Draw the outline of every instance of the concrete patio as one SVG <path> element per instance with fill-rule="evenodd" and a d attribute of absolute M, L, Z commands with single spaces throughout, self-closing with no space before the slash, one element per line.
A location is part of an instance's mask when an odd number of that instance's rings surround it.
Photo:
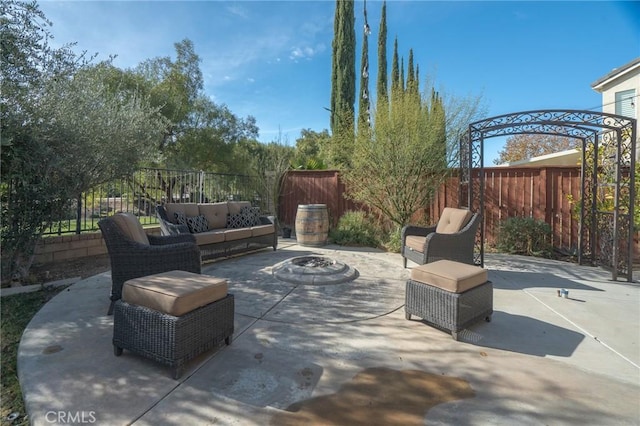
<path fill-rule="evenodd" d="M 234 340 L 230 346 L 222 346 L 189 363 L 180 380 L 172 380 L 169 369 L 125 351 L 121 357 L 114 357 L 111 343 L 113 320 L 107 315 L 110 274 L 106 273 L 78 282 L 47 303 L 26 328 L 18 353 L 19 378 L 32 425 L 96 423 L 110 425 L 233 425 L 330 424 L 529 425 L 552 424 L 609 425 L 640 424 L 640 284 L 610 281 L 610 273 L 598 268 L 527 257 L 487 254 L 485 264 L 494 287 L 494 313 L 491 323 L 481 322 L 460 333 L 460 342 L 415 318 L 408 322 L 404 316 L 404 284 L 409 275 L 400 256 L 375 250 L 327 246 L 319 249 L 297 246 L 294 240 L 281 240 L 277 252 L 267 250 L 205 265 L 202 273 L 227 278 L 236 302 Z M 280 261 L 311 253 L 332 257 L 355 268 L 360 276 L 353 282 L 323 286 L 289 284 L 272 277 L 271 268 Z M 569 299 L 556 296 L 559 288 L 569 289 Z M 419 381 L 425 388 L 411 387 Z"/>

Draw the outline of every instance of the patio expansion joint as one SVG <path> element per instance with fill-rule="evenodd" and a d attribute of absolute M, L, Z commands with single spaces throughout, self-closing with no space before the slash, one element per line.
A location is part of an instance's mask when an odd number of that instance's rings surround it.
<path fill-rule="evenodd" d="M 169 390 L 153 404 L 151 405 L 138 416 L 133 419 L 128 425 L 132 425 L 142 418 L 170 396 L 177 390 L 182 387 L 187 380 L 196 374 L 213 358 L 219 354 L 219 350 L 215 350 L 211 355 L 189 374 L 181 377 L 179 382 Z M 246 316 L 255 320 L 243 330 L 237 334 L 234 334 L 233 338 L 234 340 L 245 333 L 262 318 Z"/>
<path fill-rule="evenodd" d="M 585 335 L 594 340 L 613 353 L 636 368 L 640 370 L 640 366 L 613 348 L 596 336 L 595 336 L 590 333 L 585 329 L 574 322 L 553 308 L 525 289 L 521 290 L 529 296 L 558 316 L 573 326 Z"/>
<path fill-rule="evenodd" d="M 182 377 L 180 381 L 152 405 L 131 421 L 129 424 L 134 424 L 170 396 L 184 384 L 188 379 L 194 375 L 210 361 L 214 357 L 220 352 L 216 351 L 190 374 Z M 233 336 L 234 340 L 241 336 L 253 327 L 259 320 L 265 320 L 264 317 L 277 306 L 285 300 L 287 296 L 297 288 L 297 284 L 275 304 L 263 314 L 259 317 L 255 317 L 247 315 L 240 314 L 253 319 L 253 320 L 246 328 L 236 335 Z"/>
<path fill-rule="evenodd" d="M 262 321 L 281 324 L 298 324 L 295 322 L 267 318 L 268 314 L 278 307 L 280 305 L 296 290 L 300 287 L 305 287 L 305 284 L 297 284 L 289 283 L 294 286 L 279 300 L 275 303 L 266 311 L 259 316 L 255 316 L 246 314 L 239 314 L 255 320 L 251 325 L 252 326 L 258 321 Z M 358 318 L 340 321 L 321 321 L 315 324 L 344 324 L 355 323 L 378 319 L 392 314 L 401 309 L 406 305 L 403 302 L 401 305 L 386 312 L 364 318 Z"/>
<path fill-rule="evenodd" d="M 403 302 L 403 304 L 387 312 L 376 315 L 370 317 L 353 319 L 340 321 L 322 321 L 312 324 L 319 325 L 335 325 L 355 323 L 373 320 L 384 317 L 388 316 L 401 309 L 406 305 Z M 270 319 L 261 317 L 256 320 L 260 320 L 273 323 L 286 324 L 296 324 L 294 323 L 282 320 Z M 310 325 L 307 323 L 301 323 L 304 325 Z"/>

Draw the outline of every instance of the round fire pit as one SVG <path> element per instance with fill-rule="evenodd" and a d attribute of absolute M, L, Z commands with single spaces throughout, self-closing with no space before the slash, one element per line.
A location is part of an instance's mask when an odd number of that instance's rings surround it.
<path fill-rule="evenodd" d="M 295 284 L 310 285 L 317 285 L 338 284 L 352 281 L 358 277 L 358 271 L 348 265 L 330 258 L 319 256 L 300 256 L 276 264 L 272 269 L 273 276 L 282 281 Z"/>

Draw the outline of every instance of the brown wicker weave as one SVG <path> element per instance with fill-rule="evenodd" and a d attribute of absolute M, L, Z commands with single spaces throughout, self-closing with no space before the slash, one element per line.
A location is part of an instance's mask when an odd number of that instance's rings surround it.
<path fill-rule="evenodd" d="M 480 221 L 480 213 L 475 213 L 469 221 L 459 232 L 452 234 L 443 234 L 435 232 L 436 227 L 421 227 L 408 225 L 403 228 L 401 234 L 401 253 L 403 257 L 403 264 L 406 269 L 408 259 L 420 265 L 430 263 L 439 260 L 450 260 L 468 264 L 474 264 L 474 249 L 475 237 Z M 414 235 L 427 237 L 422 252 L 415 250 L 405 245 L 406 237 L 410 235 Z"/>
<path fill-rule="evenodd" d="M 108 315 L 112 314 L 115 301 L 120 299 L 124 282 L 130 279 L 175 270 L 182 270 L 195 273 L 201 273 L 200 251 L 195 242 L 195 238 L 189 234 L 184 234 L 172 236 L 158 236 L 148 235 L 149 245 L 138 243 L 126 237 L 112 218 L 105 218 L 98 223 L 106 243 L 110 258 L 112 279 L 111 300 Z"/>
<path fill-rule="evenodd" d="M 185 363 L 224 341 L 227 345 L 231 344 L 234 327 L 234 294 L 229 294 L 224 298 L 178 317 L 169 315 L 141 306 L 129 304 L 121 300 L 115 302 L 113 343 L 115 356 L 120 356 L 125 349 L 173 368 L 173 378 L 178 379 L 181 375 Z"/>
<path fill-rule="evenodd" d="M 405 316 L 409 321 L 412 315 L 422 318 L 425 322 L 451 332 L 453 338 L 458 341 L 458 332 L 484 318 L 486 321 L 490 321 L 493 310 L 493 292 L 492 283 L 488 281 L 463 293 L 455 293 L 443 290 L 437 287 L 408 279 L 406 286 Z"/>

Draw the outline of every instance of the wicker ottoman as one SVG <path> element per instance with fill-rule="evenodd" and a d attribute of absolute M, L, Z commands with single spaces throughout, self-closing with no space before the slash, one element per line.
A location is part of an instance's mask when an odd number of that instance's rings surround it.
<path fill-rule="evenodd" d="M 120 356 L 124 349 L 169 366 L 173 369 L 173 379 L 179 379 L 185 362 L 225 341 L 228 346 L 231 342 L 234 326 L 234 296 L 227 293 L 227 280 L 183 271 L 171 271 L 164 273 L 134 279 L 124 282 L 122 298 L 115 303 L 113 344 L 115 356 Z"/>
<path fill-rule="evenodd" d="M 493 291 L 491 282 L 487 280 L 487 271 L 480 267 L 447 260 L 442 260 L 412 268 L 410 280 L 406 282 L 406 292 L 405 315 L 407 320 L 411 319 L 411 315 L 416 315 L 428 323 L 451 332 L 453 338 L 458 341 L 458 332 L 470 325 L 482 319 L 490 321 L 493 310 Z"/>

